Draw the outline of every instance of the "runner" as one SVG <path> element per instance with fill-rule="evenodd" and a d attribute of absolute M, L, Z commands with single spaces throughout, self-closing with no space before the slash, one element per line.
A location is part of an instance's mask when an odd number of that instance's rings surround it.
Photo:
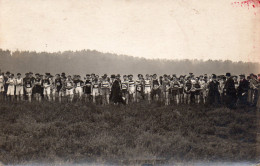
<path fill-rule="evenodd" d="M 78 97 L 79 101 L 83 100 L 82 99 L 83 91 L 84 82 L 82 81 L 80 76 L 78 74 L 75 78 L 74 83 L 75 89 L 75 93 Z"/>
<path fill-rule="evenodd" d="M 181 86 L 179 81 L 177 80 L 176 75 L 173 75 L 171 83 L 171 93 L 174 104 L 175 102 L 177 106 L 178 105 L 179 105 L 180 94 Z"/>
<path fill-rule="evenodd" d="M 85 101 L 89 102 L 90 100 L 92 89 L 92 83 L 91 78 L 89 74 L 86 74 L 86 77 L 84 89 L 85 97 Z"/>
<path fill-rule="evenodd" d="M 100 84 L 98 80 L 98 78 L 96 78 L 93 80 L 92 87 L 92 91 L 93 103 L 96 103 L 96 97 L 100 96 L 99 95 L 99 92 Z"/>
<path fill-rule="evenodd" d="M 42 87 L 43 83 L 42 85 L 42 79 L 41 79 L 39 74 L 37 72 L 35 75 L 36 77 L 34 83 L 34 90 L 36 101 L 37 101 L 41 102 L 42 98 Z"/>
<path fill-rule="evenodd" d="M 65 80 L 66 95 L 68 99 L 69 102 L 72 102 L 74 97 L 74 84 L 72 79 L 70 75 L 69 75 L 66 81 Z"/>
<path fill-rule="evenodd" d="M 136 87 L 136 102 L 140 102 L 140 100 L 142 96 L 143 87 L 143 83 L 142 74 L 138 74 L 138 78 L 135 83 Z"/>
<path fill-rule="evenodd" d="M 14 74 L 10 74 L 10 79 L 9 77 L 6 83 L 7 85 L 8 83 L 7 97 L 10 98 L 10 101 L 14 101 L 15 93 L 15 83 L 16 81 L 14 77 Z"/>
<path fill-rule="evenodd" d="M 134 80 L 133 79 L 133 75 L 131 74 L 127 77 L 129 78 L 128 85 L 129 99 L 131 102 L 135 102 L 136 100 L 136 84 Z"/>
<path fill-rule="evenodd" d="M 161 96 L 161 94 L 160 85 L 161 85 L 159 80 L 157 79 L 157 75 L 155 74 L 153 75 L 152 84 L 152 89 L 151 96 L 153 100 L 155 97 L 155 101 L 158 101 Z"/>
<path fill-rule="evenodd" d="M 29 77 L 29 73 L 24 74 L 26 75 L 24 79 L 23 78 L 24 83 L 25 91 L 28 98 L 28 101 L 31 102 L 32 100 L 32 93 L 33 83 L 31 79 Z"/>
<path fill-rule="evenodd" d="M 121 84 L 122 93 L 122 97 L 126 104 L 128 104 L 129 100 L 129 92 L 128 91 L 129 87 L 128 83 L 129 85 L 128 81 L 128 77 L 129 76 L 125 75 L 123 76 L 123 80 Z"/>
<path fill-rule="evenodd" d="M 23 101 L 24 90 L 23 83 L 23 78 L 21 78 L 21 74 L 19 73 L 17 73 L 17 76 L 15 84 L 16 88 L 16 93 L 17 101 L 21 101 L 19 100 Z"/>
<path fill-rule="evenodd" d="M 151 78 L 149 74 L 146 74 L 146 77 L 144 81 L 145 88 L 144 89 L 145 97 L 148 101 L 149 105 L 151 102 L 151 91 L 152 83 Z"/>
<path fill-rule="evenodd" d="M 63 82 L 60 76 L 60 74 L 56 74 L 56 76 L 54 81 L 54 85 L 55 89 L 54 87 L 55 93 L 54 102 L 55 100 L 55 98 L 58 96 L 60 104 L 62 102 L 62 98 L 64 95 L 62 88 L 63 90 Z"/>
<path fill-rule="evenodd" d="M 102 100 L 102 104 L 105 105 L 109 104 L 110 90 L 111 87 L 110 84 L 109 80 L 106 74 L 102 77 L 101 84 L 101 92 Z M 112 94 L 112 89 L 111 92 Z"/>
<path fill-rule="evenodd" d="M 45 75 L 43 80 L 42 81 L 42 85 L 44 89 L 43 91 L 44 97 L 46 100 L 51 101 L 51 95 L 50 97 L 51 93 L 51 86 L 52 82 L 50 80 L 50 74 L 49 73 L 45 73 L 47 74 Z"/>

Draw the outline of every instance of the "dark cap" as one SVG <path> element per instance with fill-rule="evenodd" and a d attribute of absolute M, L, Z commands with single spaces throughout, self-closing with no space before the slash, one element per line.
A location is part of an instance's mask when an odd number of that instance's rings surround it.
<path fill-rule="evenodd" d="M 231 76 L 231 73 L 226 73 L 226 76 L 229 77 Z"/>

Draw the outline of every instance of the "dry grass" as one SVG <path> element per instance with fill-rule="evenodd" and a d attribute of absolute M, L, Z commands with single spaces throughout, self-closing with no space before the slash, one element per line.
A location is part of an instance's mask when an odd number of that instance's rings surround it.
<path fill-rule="evenodd" d="M 226 108 L 213 108 L 201 106 L 163 106 L 159 103 L 155 103 L 151 105 L 144 103 L 125 106 L 97 106 L 90 104 L 84 104 L 78 103 L 61 105 L 57 103 L 50 103 L 46 102 L 41 104 L 35 103 L 17 103 L 9 104 L 0 102 L 0 161 L 7 164 L 42 162 L 54 163 L 55 162 L 83 163 L 85 162 L 126 163 L 134 159 L 157 158 L 164 158 L 166 162 L 179 161 L 253 161 L 256 157 L 256 138 L 257 122 L 256 113 L 253 108 L 246 108 L 234 110 L 230 110 Z"/>

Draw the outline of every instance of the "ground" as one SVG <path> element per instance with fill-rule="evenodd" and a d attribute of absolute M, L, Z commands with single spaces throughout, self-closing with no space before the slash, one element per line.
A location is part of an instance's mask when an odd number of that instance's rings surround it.
<path fill-rule="evenodd" d="M 150 105 L 146 103 L 131 104 L 127 106 L 121 105 L 98 106 L 91 104 L 74 103 L 70 104 L 64 104 L 44 102 L 40 104 L 38 103 L 6 103 L 0 102 L 0 161 L 6 164 L 37 163 L 52 163 L 56 162 L 73 163 L 97 163 L 128 164 L 137 160 L 158 159 L 161 163 L 203 161 L 233 161 L 237 162 L 246 161 L 255 161 L 259 153 L 257 150 L 257 122 L 257 111 L 253 108 L 239 108 L 235 110 L 231 110 L 223 107 L 215 108 L 208 106 L 193 105 L 169 106 L 164 106 L 160 103 L 154 103 Z"/>

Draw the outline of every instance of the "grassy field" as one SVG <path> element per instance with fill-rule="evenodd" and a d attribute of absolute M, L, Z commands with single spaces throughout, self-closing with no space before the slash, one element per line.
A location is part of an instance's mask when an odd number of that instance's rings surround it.
<path fill-rule="evenodd" d="M 97 106 L 90 104 L 75 103 L 62 105 L 55 103 L 44 102 L 42 103 L 0 103 L 0 161 L 6 164 L 31 163 L 52 163 L 56 162 L 73 163 L 82 163 L 86 162 L 95 163 L 126 164 L 137 159 L 139 160 L 153 158 L 160 158 L 166 163 L 177 161 L 255 161 L 257 154 L 257 120 L 256 111 L 252 108 L 247 108 L 232 110 L 225 108 L 214 108 L 194 105 L 192 106 L 164 106 L 159 103 L 155 103 L 151 105 L 144 103 L 125 106 Z"/>

